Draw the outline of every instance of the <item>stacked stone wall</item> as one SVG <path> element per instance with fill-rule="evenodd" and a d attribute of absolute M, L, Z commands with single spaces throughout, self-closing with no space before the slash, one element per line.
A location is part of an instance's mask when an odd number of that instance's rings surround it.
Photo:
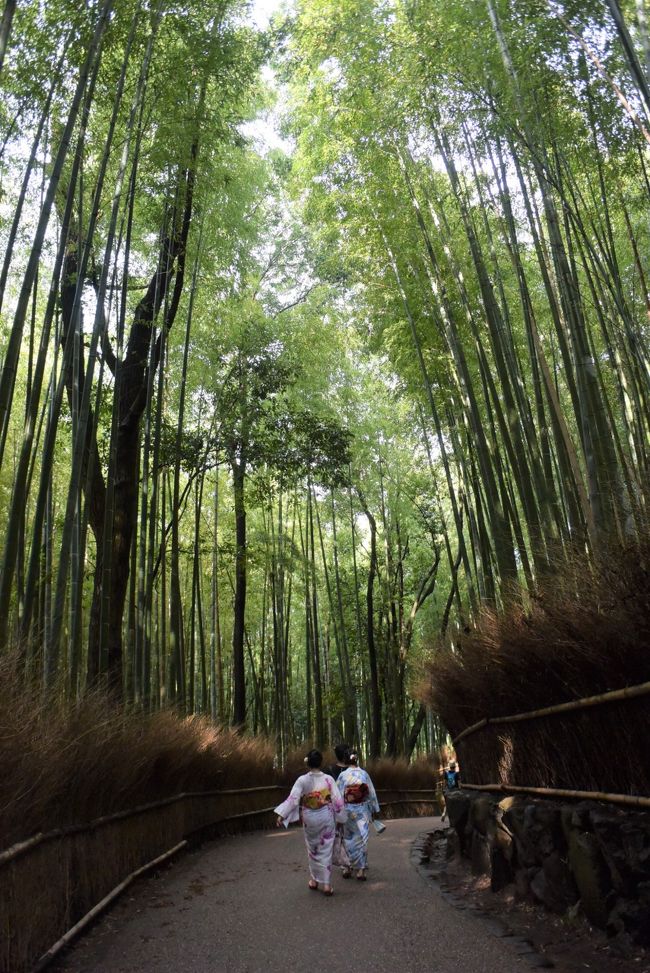
<path fill-rule="evenodd" d="M 538 902 L 557 914 L 580 910 L 590 923 L 623 942 L 650 946 L 650 813 L 625 810 L 594 802 L 564 802 L 468 791 L 460 791 L 448 797 L 447 806 L 451 830 L 449 834 L 449 854 L 462 856 L 471 861 L 473 873 L 489 875 L 493 892 L 512 884 L 519 899 Z"/>

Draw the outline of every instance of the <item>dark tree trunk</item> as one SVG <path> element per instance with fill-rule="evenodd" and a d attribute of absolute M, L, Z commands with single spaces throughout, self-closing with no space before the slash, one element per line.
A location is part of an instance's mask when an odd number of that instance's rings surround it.
<path fill-rule="evenodd" d="M 381 742 L 382 710 L 374 629 L 374 582 L 377 572 L 377 532 L 375 519 L 369 510 L 363 496 L 359 494 L 361 503 L 369 523 L 371 532 L 371 549 L 366 598 L 367 612 L 367 639 L 370 679 L 371 721 L 369 743 L 369 757 L 374 758 L 379 757 Z"/>
<path fill-rule="evenodd" d="M 246 590 L 246 521 L 245 498 L 245 463 L 241 461 L 232 465 L 234 493 L 236 540 L 234 609 L 233 632 L 233 726 L 243 727 L 246 719 L 246 697 L 244 643 L 244 633 Z"/>
<path fill-rule="evenodd" d="M 411 756 L 415 747 L 426 718 L 426 707 L 421 703 L 418 709 L 406 743 L 406 748 L 405 755 L 408 761 Z"/>
<path fill-rule="evenodd" d="M 325 741 L 325 731 L 323 697 L 323 685 L 320 644 L 321 645 L 319 621 L 317 583 L 314 536 L 313 499 L 311 482 L 307 483 L 308 496 L 307 516 L 308 520 L 308 549 L 310 549 L 310 563 L 312 605 L 311 612 L 312 642 L 312 666 L 314 697 L 314 738 L 316 747 L 322 748 Z"/>
<path fill-rule="evenodd" d="M 16 0 L 5 0 L 5 4 L 3 14 L 0 23 L 0 72 L 2 69 L 5 55 L 11 31 L 12 22 L 16 7 Z"/>
<path fill-rule="evenodd" d="M 99 664 L 101 673 L 107 673 L 109 685 L 117 695 L 121 697 L 123 655 L 122 622 L 128 584 L 131 546 L 136 522 L 138 481 L 137 474 L 140 445 L 140 421 L 146 405 L 148 369 L 159 365 L 159 352 L 150 363 L 149 358 L 152 330 L 163 303 L 167 306 L 163 327 L 166 331 L 172 326 L 180 300 L 184 281 L 185 255 L 192 214 L 194 170 L 198 146 L 195 142 L 192 148 L 192 167 L 184 172 L 178 196 L 184 197 L 184 209 L 181 224 L 174 226 L 163 244 L 157 269 L 150 280 L 146 293 L 136 308 L 124 358 L 116 376 L 115 407 L 118 419 L 116 431 L 113 514 L 109 549 L 110 565 L 98 563 L 96 573 L 103 572 L 101 622 L 97 627 L 97 613 L 91 612 L 89 647 L 100 645 L 102 628 L 107 634 Z M 166 301 L 173 280 L 174 284 L 171 297 Z"/>

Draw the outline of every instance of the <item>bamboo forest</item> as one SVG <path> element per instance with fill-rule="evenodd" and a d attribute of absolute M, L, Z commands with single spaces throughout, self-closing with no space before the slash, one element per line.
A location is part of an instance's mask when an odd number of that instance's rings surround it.
<path fill-rule="evenodd" d="M 650 36 L 644 0 L 296 0 L 259 17 L 260 5 L 233 0 L 5 0 L 0 30 L 0 233 L 3 245 L 0 278 L 0 648 L 23 688 L 71 704 L 100 689 L 131 715 L 171 709 L 272 740 L 279 763 L 304 740 L 320 747 L 346 738 L 372 757 L 423 754 L 444 743 L 450 727 L 429 684 L 436 657 L 454 652 L 480 621 L 528 611 L 577 558 L 587 573 L 612 549 L 639 551 L 648 529 L 647 480 L 650 463 Z"/>
<path fill-rule="evenodd" d="M 60 973 L 283 973 L 327 958 L 330 973 L 363 967 L 373 973 L 525 973 L 527 962 L 560 970 L 650 970 L 650 29 L 649 0 L 3 0 L 0 4 L 0 887 L 0 973 L 38 973 L 54 961 Z"/>

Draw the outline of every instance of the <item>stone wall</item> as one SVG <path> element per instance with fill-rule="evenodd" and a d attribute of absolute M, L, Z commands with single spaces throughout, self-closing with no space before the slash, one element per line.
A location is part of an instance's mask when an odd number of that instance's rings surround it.
<path fill-rule="evenodd" d="M 548 909 L 558 914 L 580 909 L 589 922 L 621 942 L 650 946 L 650 813 L 629 811 L 594 802 L 562 802 L 471 791 L 460 791 L 447 797 L 447 807 L 451 829 L 449 835 L 450 855 L 459 854 L 471 860 L 473 873 L 490 875 L 493 892 L 513 884 L 520 899 L 542 903 Z"/>

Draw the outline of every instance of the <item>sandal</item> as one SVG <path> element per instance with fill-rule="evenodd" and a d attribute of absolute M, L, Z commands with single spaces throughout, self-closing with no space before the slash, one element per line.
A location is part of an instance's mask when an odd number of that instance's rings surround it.
<path fill-rule="evenodd" d="M 347 867 L 343 869 L 342 873 L 342 877 L 343 879 L 347 879 L 351 878 L 351 869 Z"/>
<path fill-rule="evenodd" d="M 308 888 L 311 890 L 318 890 L 318 883 L 311 879 L 310 879 L 308 883 Z"/>
<path fill-rule="evenodd" d="M 325 886 L 323 889 L 323 894 L 327 896 L 331 896 L 335 893 L 334 892 L 333 888 L 330 886 Z"/>
<path fill-rule="evenodd" d="M 366 876 L 363 870 L 359 870 L 359 871 L 356 876 L 357 881 L 367 881 Z"/>

